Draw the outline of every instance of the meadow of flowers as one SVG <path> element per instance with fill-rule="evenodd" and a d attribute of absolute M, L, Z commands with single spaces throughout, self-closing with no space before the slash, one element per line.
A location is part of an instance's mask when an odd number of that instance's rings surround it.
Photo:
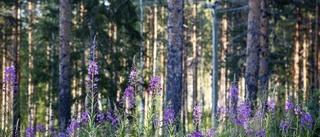
<path fill-rule="evenodd" d="M 229 95 L 226 106 L 221 106 L 218 108 L 219 118 L 216 119 L 219 123 L 219 127 L 215 129 L 209 127 L 203 119 L 203 106 L 198 105 L 193 108 L 192 119 L 193 126 L 190 133 L 186 133 L 183 129 L 181 124 L 180 128 L 175 127 L 175 122 L 181 123 L 174 116 L 174 111 L 170 105 L 165 106 L 163 119 L 159 119 L 158 113 L 154 108 L 160 104 L 156 99 L 159 95 L 161 90 L 163 90 L 160 82 L 161 78 L 156 76 L 152 77 L 148 90 L 152 97 L 149 106 L 149 110 L 146 117 L 146 124 L 141 124 L 138 103 L 136 99 L 139 92 L 139 87 L 142 82 L 137 75 L 136 68 L 134 62 L 130 72 L 128 85 L 120 102 L 121 106 L 115 109 L 100 110 L 97 112 L 93 111 L 95 103 L 93 103 L 95 97 L 90 95 L 96 95 L 92 92 L 98 91 L 97 86 L 99 79 L 97 76 L 99 72 L 97 61 L 90 61 L 88 69 L 87 86 L 88 96 L 91 106 L 88 112 L 82 112 L 80 119 L 72 119 L 66 131 L 67 132 L 59 132 L 55 129 L 47 129 L 44 125 L 38 124 L 36 128 L 28 127 L 24 130 L 23 136 L 28 137 L 42 136 L 61 137 L 72 137 L 76 136 L 83 137 L 103 137 L 108 136 L 112 137 L 137 136 L 168 136 L 172 137 L 176 136 L 201 137 L 211 137 L 215 136 L 220 137 L 239 137 L 244 136 L 261 137 L 294 136 L 307 137 L 320 136 L 319 130 L 320 126 L 319 119 L 318 108 L 309 109 L 309 106 L 303 106 L 298 104 L 294 105 L 289 99 L 284 106 L 276 106 L 276 100 L 271 98 L 267 99 L 259 99 L 258 106 L 255 110 L 250 109 L 249 104 L 239 98 L 239 92 L 237 86 L 233 85 L 229 91 Z M 5 81 L 7 85 L 14 85 L 15 77 L 15 71 L 14 67 L 8 67 L 5 72 Z"/>

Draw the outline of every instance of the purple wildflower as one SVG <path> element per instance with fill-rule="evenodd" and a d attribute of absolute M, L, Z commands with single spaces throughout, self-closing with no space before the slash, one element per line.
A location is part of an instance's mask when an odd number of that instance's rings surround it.
<path fill-rule="evenodd" d="M 112 125 L 114 126 L 115 124 L 119 124 L 120 123 L 120 119 L 115 116 L 111 116 L 113 115 L 109 112 L 107 112 L 106 119 L 109 119 L 110 120 Z"/>
<path fill-rule="evenodd" d="M 268 101 L 266 105 L 269 112 L 274 113 L 275 113 L 275 105 L 276 101 L 273 99 L 272 99 Z"/>
<path fill-rule="evenodd" d="M 243 132 L 248 135 L 253 135 L 254 133 L 255 132 L 251 129 L 247 129 Z"/>
<path fill-rule="evenodd" d="M 11 86 L 12 90 L 15 90 L 19 87 L 17 86 L 16 73 L 15 68 L 16 67 L 13 66 L 5 68 L 4 75 L 3 73 L 4 77 L 2 84 L 3 86 L 2 92 L 3 90 L 3 92 L 7 91 L 7 87 L 5 86 L 9 85 L 7 86 Z"/>
<path fill-rule="evenodd" d="M 75 130 L 79 129 L 80 127 L 80 125 L 77 120 L 73 119 L 70 124 L 67 128 L 67 132 L 71 135 L 74 135 Z"/>
<path fill-rule="evenodd" d="M 104 121 L 104 115 L 102 113 L 98 113 L 100 114 L 97 114 L 96 120 L 101 123 Z"/>
<path fill-rule="evenodd" d="M 89 114 L 87 112 L 83 112 L 81 115 L 81 122 L 88 122 L 89 120 Z"/>
<path fill-rule="evenodd" d="M 50 133 L 52 137 L 57 137 L 56 132 L 56 130 L 52 128 L 49 129 L 49 133 Z"/>
<path fill-rule="evenodd" d="M 237 120 L 236 118 L 235 123 L 241 126 L 246 128 L 248 126 L 248 122 L 250 121 L 251 110 L 249 105 L 248 105 L 244 102 L 242 102 L 237 108 Z"/>
<path fill-rule="evenodd" d="M 98 67 L 97 62 L 93 61 L 90 61 L 88 69 L 88 74 L 91 75 L 95 75 L 99 74 L 98 71 Z"/>
<path fill-rule="evenodd" d="M 68 137 L 68 134 L 63 132 L 59 132 L 58 135 L 58 137 Z"/>
<path fill-rule="evenodd" d="M 206 136 L 208 137 L 212 137 L 218 133 L 218 130 L 214 130 L 210 129 L 206 132 Z"/>
<path fill-rule="evenodd" d="M 220 106 L 220 108 L 219 106 L 217 110 L 218 114 L 219 115 L 221 116 L 228 113 L 228 107 L 226 106 Z"/>
<path fill-rule="evenodd" d="M 100 81 L 98 80 L 100 79 L 94 76 L 99 74 L 98 69 L 98 67 L 97 62 L 93 61 L 92 60 L 89 64 L 88 71 L 88 79 L 87 77 L 88 81 L 87 84 L 90 88 L 96 88 L 97 86 L 96 82 Z M 90 89 L 92 90 L 94 89 Z"/>
<path fill-rule="evenodd" d="M 302 114 L 301 107 L 299 105 L 295 107 L 294 110 L 294 114 L 297 115 Z"/>
<path fill-rule="evenodd" d="M 233 85 L 230 90 L 230 94 L 228 100 L 229 103 L 230 101 L 231 105 L 236 105 L 238 100 L 239 100 L 238 93 L 239 95 L 239 91 L 237 86 L 235 85 Z"/>
<path fill-rule="evenodd" d="M 41 132 L 45 132 L 46 131 L 46 127 L 44 125 L 40 124 L 38 124 L 36 128 L 37 130 L 37 131 Z"/>
<path fill-rule="evenodd" d="M 195 131 L 188 136 L 189 137 L 203 137 L 202 132 L 200 131 L 196 131 L 198 130 Z"/>
<path fill-rule="evenodd" d="M 285 105 L 285 110 L 287 111 L 292 109 L 293 107 L 293 106 L 292 102 L 288 101 Z"/>
<path fill-rule="evenodd" d="M 308 112 L 303 112 L 301 116 L 301 127 L 305 127 L 309 130 L 312 130 L 312 122 L 313 122 L 311 114 L 307 113 Z"/>
<path fill-rule="evenodd" d="M 285 131 L 290 127 L 291 127 L 291 121 L 287 120 L 283 121 L 281 121 L 280 124 L 280 128 L 279 126 L 280 130 Z"/>
<path fill-rule="evenodd" d="M 129 105 L 129 108 L 134 106 L 135 104 L 135 96 L 134 87 L 132 86 L 128 86 L 125 90 L 124 95 L 125 100 L 124 98 L 124 100 L 128 101 Z"/>
<path fill-rule="evenodd" d="M 174 109 L 170 108 L 166 108 L 164 112 L 164 119 L 163 117 L 164 121 L 164 126 L 171 125 L 174 119 Z"/>
<path fill-rule="evenodd" d="M 258 137 L 266 137 L 266 133 L 264 129 L 260 130 L 256 135 Z"/>
<path fill-rule="evenodd" d="M 161 86 L 161 81 L 160 83 L 161 79 L 160 77 L 153 76 L 151 80 L 149 89 L 147 90 L 152 91 L 154 90 L 156 91 L 159 93 L 162 89 Z M 158 88 L 158 90 L 155 90 L 156 88 L 157 86 Z"/>
<path fill-rule="evenodd" d="M 26 129 L 25 136 L 28 137 L 33 137 L 37 134 L 36 133 L 35 129 L 31 127 L 27 127 Z"/>
<path fill-rule="evenodd" d="M 201 105 L 197 105 L 194 107 L 193 116 L 193 121 L 195 125 L 196 123 L 196 125 L 200 123 L 201 122 L 202 112 L 202 106 Z"/>
<path fill-rule="evenodd" d="M 136 77 L 137 72 L 133 70 L 132 72 L 131 70 L 129 77 L 129 82 L 130 80 L 133 81 Z"/>

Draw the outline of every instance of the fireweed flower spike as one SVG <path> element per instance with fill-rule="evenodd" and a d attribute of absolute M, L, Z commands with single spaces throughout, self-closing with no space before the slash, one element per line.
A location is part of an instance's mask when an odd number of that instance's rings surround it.
<path fill-rule="evenodd" d="M 9 91 L 9 89 L 7 89 L 7 86 L 11 86 L 11 89 L 14 90 L 18 88 L 16 84 L 17 84 L 16 75 L 15 67 L 13 66 L 5 68 L 4 74 L 4 78 L 2 83 L 3 87 L 2 91 L 5 92 L 5 91 Z"/>
<path fill-rule="evenodd" d="M 150 93 L 151 91 L 153 97 L 158 93 L 160 93 L 161 89 L 162 91 L 161 81 L 160 83 L 161 79 L 160 77 L 153 76 L 152 78 L 148 89 L 150 92 L 147 93 Z"/>
<path fill-rule="evenodd" d="M 285 110 L 287 111 L 292 109 L 293 107 L 293 106 L 292 102 L 288 101 L 285 105 Z"/>
<path fill-rule="evenodd" d="M 166 108 L 164 112 L 164 119 L 163 117 L 164 121 L 164 126 L 172 125 L 173 124 L 174 116 L 174 109 L 170 108 Z"/>
<path fill-rule="evenodd" d="M 197 105 L 194 107 L 193 116 L 193 120 L 194 124 L 198 125 L 199 124 L 201 123 L 202 111 L 202 106 L 201 105 Z"/>

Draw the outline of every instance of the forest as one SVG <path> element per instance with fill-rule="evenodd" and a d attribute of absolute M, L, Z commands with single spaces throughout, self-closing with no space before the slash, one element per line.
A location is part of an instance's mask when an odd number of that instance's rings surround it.
<path fill-rule="evenodd" d="M 292 137 L 320 137 L 320 116 L 319 112 L 320 102 L 320 21 L 319 14 L 320 0 L 0 0 L 0 79 L 2 92 L 0 92 L 0 137 L 163 137 Z"/>

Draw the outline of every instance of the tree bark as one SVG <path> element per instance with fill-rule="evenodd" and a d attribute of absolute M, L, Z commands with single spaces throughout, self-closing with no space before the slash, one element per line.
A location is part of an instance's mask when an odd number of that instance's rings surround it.
<path fill-rule="evenodd" d="M 60 39 L 59 48 L 59 131 L 64 133 L 66 129 L 68 124 L 71 117 L 70 98 L 70 66 L 70 35 L 71 11 L 70 0 L 60 0 L 59 29 L 59 41 Z"/>
<path fill-rule="evenodd" d="M 245 96 L 252 109 L 255 107 L 257 95 L 258 85 L 258 79 L 259 63 L 259 59 L 260 29 L 260 2 L 256 0 L 249 0 L 249 5 L 248 26 L 247 40 L 246 57 L 246 65 L 245 74 L 246 92 Z"/>
<path fill-rule="evenodd" d="M 183 44 L 183 21 L 184 5 L 184 1 L 182 0 L 168 0 L 168 22 L 167 26 L 168 32 L 167 61 L 166 94 L 166 107 L 168 107 L 170 101 L 173 106 L 175 118 L 179 120 L 180 118 L 181 103 L 182 81 L 182 66 Z M 175 123 L 177 130 L 179 127 L 179 122 Z"/>
<path fill-rule="evenodd" d="M 224 106 L 226 106 L 226 101 L 227 83 L 227 65 L 226 61 L 227 45 L 227 28 L 228 24 L 227 19 L 227 15 L 226 13 L 222 15 L 221 38 L 221 45 L 222 43 L 221 52 L 221 63 L 220 80 L 220 91 L 218 105 L 219 107 Z M 227 7 L 227 2 L 225 2 L 223 6 L 224 9 L 228 8 Z"/>
<path fill-rule="evenodd" d="M 20 32 L 21 30 L 20 25 L 21 27 L 20 18 L 20 14 L 21 10 L 20 3 L 21 5 L 21 0 L 18 0 L 15 4 L 15 19 L 16 17 L 15 26 L 15 35 L 14 33 L 15 40 L 14 38 L 15 43 L 14 47 L 14 55 L 15 55 L 13 63 L 14 63 L 16 76 L 16 81 L 15 86 L 18 88 L 14 88 L 13 90 L 12 101 L 13 99 L 12 113 L 13 117 L 12 130 L 12 137 L 19 137 L 20 135 L 20 116 L 19 105 L 20 107 L 19 100 L 19 92 L 20 74 Z"/>
<path fill-rule="evenodd" d="M 269 57 L 269 31 L 268 33 L 269 27 L 269 11 L 268 13 L 269 7 L 269 0 L 262 0 L 261 3 L 261 13 L 260 32 L 261 34 L 260 39 L 260 43 L 259 64 L 259 74 L 261 91 L 266 92 L 268 89 L 268 82 L 269 72 L 268 74 L 269 69 L 268 67 L 269 61 L 268 63 Z"/>
<path fill-rule="evenodd" d="M 28 3 L 28 47 L 29 57 L 28 64 L 29 68 L 28 73 L 28 100 L 29 110 L 28 125 L 29 127 L 33 127 L 34 125 L 34 117 L 35 115 L 34 110 L 33 93 L 34 87 L 32 81 L 33 77 L 32 79 L 33 61 L 33 53 L 32 49 L 33 45 L 33 34 L 32 30 L 33 18 L 32 11 L 33 13 L 33 4 L 31 0 L 29 0 Z"/>

